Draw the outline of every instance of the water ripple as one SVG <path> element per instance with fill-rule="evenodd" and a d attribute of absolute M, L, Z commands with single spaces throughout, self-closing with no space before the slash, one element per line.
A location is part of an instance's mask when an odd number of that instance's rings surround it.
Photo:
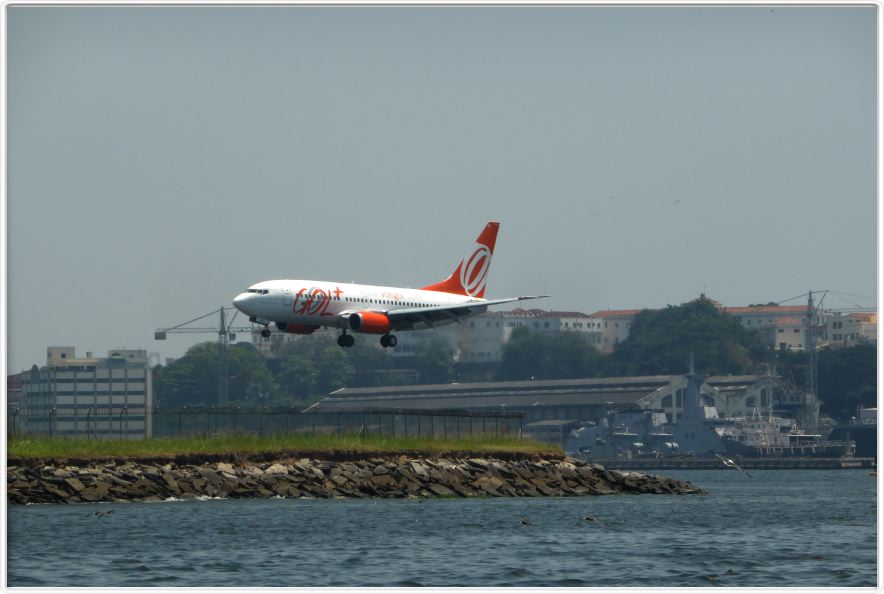
<path fill-rule="evenodd" d="M 469 586 L 520 587 L 655 587 L 874 586 L 876 582 L 875 485 L 863 471 L 758 471 L 750 482 L 735 472 L 699 471 L 672 474 L 709 489 L 705 497 L 644 496 L 636 497 L 488 499 L 395 500 L 319 500 L 307 499 L 170 501 L 163 505 L 130 503 L 112 504 L 115 513 L 98 524 L 84 506 L 13 506 L 8 509 L 8 583 L 14 587 L 284 586 L 381 587 Z M 596 524 L 582 520 L 588 514 L 600 519 Z"/>

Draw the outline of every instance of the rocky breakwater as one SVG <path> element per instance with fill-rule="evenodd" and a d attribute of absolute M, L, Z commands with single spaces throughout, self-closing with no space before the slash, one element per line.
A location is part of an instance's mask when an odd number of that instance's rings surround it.
<path fill-rule="evenodd" d="M 401 457 L 392 459 L 375 458 L 353 461 L 322 461 L 305 458 L 262 462 L 207 462 L 202 464 L 150 463 L 131 461 L 96 463 L 78 466 L 56 463 L 10 465 L 7 470 L 8 503 L 64 503 L 138 501 L 157 501 L 167 499 L 276 497 L 313 498 L 527 496 L 575 496 L 623 493 L 688 494 L 703 493 L 702 489 L 678 480 L 635 472 L 622 472 L 572 460 L 501 460 L 492 458 L 434 459 Z"/>

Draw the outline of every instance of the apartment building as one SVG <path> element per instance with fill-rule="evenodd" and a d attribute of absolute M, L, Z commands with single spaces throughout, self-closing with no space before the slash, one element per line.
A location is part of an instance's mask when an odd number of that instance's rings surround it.
<path fill-rule="evenodd" d="M 632 309 L 608 310 L 598 311 L 589 315 L 591 330 L 598 335 L 596 345 L 602 352 L 609 353 L 613 351 L 619 343 L 624 341 L 628 337 L 634 317 L 642 310 Z"/>
<path fill-rule="evenodd" d="M 88 351 L 85 358 L 77 358 L 74 347 L 47 347 L 47 364 L 41 368 L 34 366 L 22 375 L 22 429 L 27 432 L 57 435 L 107 437 L 118 439 L 142 439 L 151 436 L 151 418 L 144 411 L 153 405 L 152 378 L 147 350 L 117 349 L 109 351 L 107 358 L 98 358 Z"/>
<path fill-rule="evenodd" d="M 844 315 L 835 314 L 827 319 L 823 331 L 823 337 L 827 344 L 834 346 L 843 346 L 847 347 L 876 341 L 877 335 L 877 313 L 860 313 L 856 312 Z"/>

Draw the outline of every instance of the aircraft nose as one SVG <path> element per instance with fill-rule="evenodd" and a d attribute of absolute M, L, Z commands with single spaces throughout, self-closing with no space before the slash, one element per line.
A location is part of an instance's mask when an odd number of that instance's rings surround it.
<path fill-rule="evenodd" d="M 247 293 L 242 293 L 237 296 L 233 299 L 233 304 L 236 308 L 245 313 L 247 313 L 244 308 L 249 301 L 250 301 L 251 295 Z"/>

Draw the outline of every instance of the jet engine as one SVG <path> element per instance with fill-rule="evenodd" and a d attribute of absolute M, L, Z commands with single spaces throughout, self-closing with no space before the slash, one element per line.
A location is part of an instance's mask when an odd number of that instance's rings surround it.
<path fill-rule="evenodd" d="M 297 334 L 305 334 L 303 335 L 311 334 L 317 330 L 319 326 L 314 325 L 290 323 L 276 322 L 275 324 L 278 329 L 283 332 Z"/>
<path fill-rule="evenodd" d="M 369 311 L 362 311 L 354 313 L 349 316 L 349 326 L 352 331 L 356 332 L 372 334 L 386 334 L 393 328 L 387 315 L 381 313 Z"/>

